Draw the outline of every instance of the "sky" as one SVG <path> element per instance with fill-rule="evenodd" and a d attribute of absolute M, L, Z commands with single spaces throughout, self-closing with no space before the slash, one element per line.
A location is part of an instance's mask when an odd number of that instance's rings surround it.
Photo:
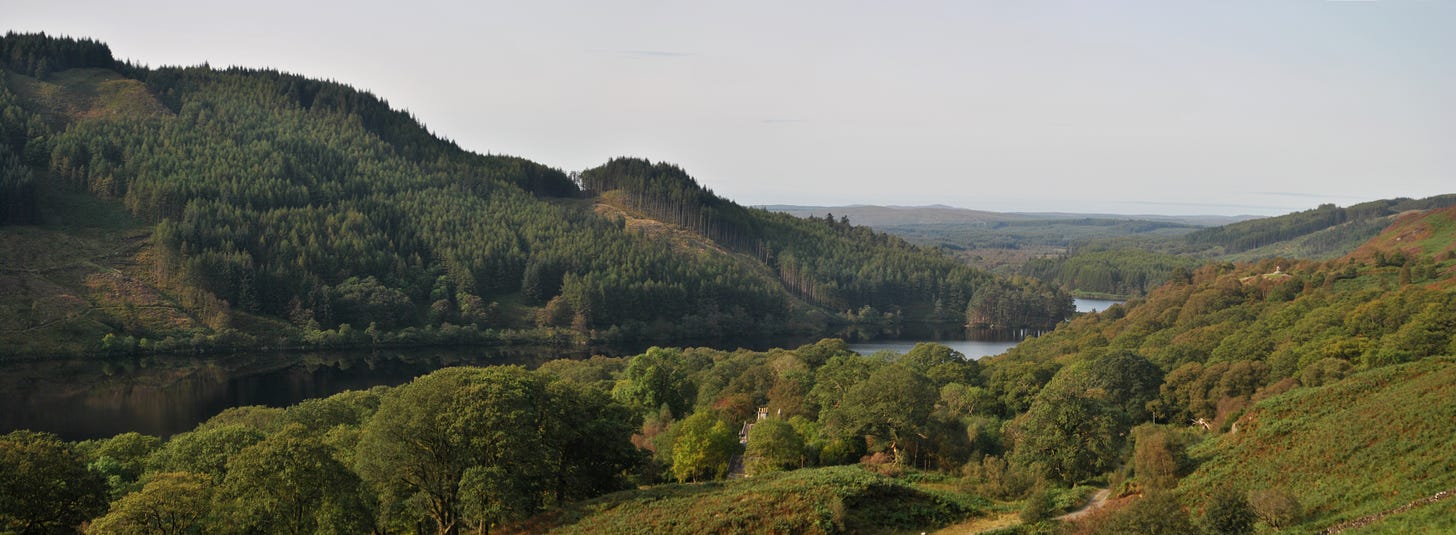
<path fill-rule="evenodd" d="M 412 113 L 434 132 L 474 152 L 516 155 L 573 172 L 625 155 L 675 163 L 720 195 L 748 205 L 938 204 L 993 211 L 1060 211 L 1135 214 L 1279 214 L 1319 205 L 1456 193 L 1456 1 L 1423 1 L 901 1 L 410 1 L 0 0 L 0 29 L 101 39 L 117 57 L 140 64 L 266 67 L 351 84 Z"/>

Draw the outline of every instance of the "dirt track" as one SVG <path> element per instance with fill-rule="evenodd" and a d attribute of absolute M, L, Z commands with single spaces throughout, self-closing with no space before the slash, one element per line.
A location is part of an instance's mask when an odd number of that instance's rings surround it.
<path fill-rule="evenodd" d="M 1088 514 L 1104 505 L 1110 494 L 1110 489 L 1101 489 L 1094 494 L 1088 504 L 1076 511 L 1059 516 L 1057 519 L 1063 521 L 1072 521 Z"/>

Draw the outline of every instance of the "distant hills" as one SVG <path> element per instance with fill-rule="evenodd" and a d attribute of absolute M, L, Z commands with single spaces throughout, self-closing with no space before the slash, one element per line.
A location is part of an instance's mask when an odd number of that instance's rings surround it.
<path fill-rule="evenodd" d="M 954 254 L 969 265 L 999 273 L 1029 275 L 1050 281 L 1066 290 L 1088 297 L 1121 297 L 1140 293 L 1163 279 L 1176 266 L 1191 267 L 1196 262 L 1172 256 L 1148 262 L 1140 259 L 1134 266 L 1112 268 L 1099 259 L 1095 270 L 1117 269 L 1118 273 L 1100 273 L 1090 278 L 1067 280 L 1044 265 L 1058 262 L 1089 245 L 1116 239 L 1138 240 L 1136 244 L 1117 256 L 1146 256 L 1147 244 L 1173 242 L 1179 237 L 1212 224 L 1243 220 L 1247 216 L 1143 216 L 1053 213 L 1000 213 L 941 206 L 915 207 L 871 206 L 812 207 L 779 205 L 765 208 L 806 217 L 823 217 L 829 215 L 897 235 L 917 244 L 938 247 Z"/>
<path fill-rule="evenodd" d="M 1216 226 L 1260 218 L 1252 215 L 1227 216 L 1215 215 L 1198 215 L 1182 216 L 1146 214 L 1140 215 L 1046 212 L 999 212 L 975 210 L 942 205 L 910 206 L 855 205 L 835 206 L 765 205 L 763 209 L 805 217 L 812 216 L 823 217 L 831 213 L 836 217 L 847 217 L 851 223 L 879 228 L 918 225 L 981 224 L 986 223 L 1089 219 L 1093 220 L 1150 221 L 1173 223 L 1199 227 Z"/>
<path fill-rule="evenodd" d="M 1184 216 L 985 212 L 937 205 L 924 207 L 862 206 L 818 207 L 779 205 L 764 207 L 804 217 L 830 215 L 871 226 L 924 245 L 936 246 L 951 251 L 971 265 L 999 272 L 1031 275 L 1083 296 L 1123 298 L 1142 294 L 1169 278 L 1175 269 L 1191 269 L 1204 262 L 1270 258 L 1321 259 L 1344 255 L 1378 234 L 1401 213 L 1456 205 L 1456 195 L 1442 195 L 1421 199 L 1385 199 L 1342 207 L 1327 205 L 1274 217 L 1232 216 Z"/>

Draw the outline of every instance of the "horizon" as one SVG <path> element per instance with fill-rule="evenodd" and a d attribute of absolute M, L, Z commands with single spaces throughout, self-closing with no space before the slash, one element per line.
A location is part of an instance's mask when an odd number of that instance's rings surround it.
<path fill-rule="evenodd" d="M 863 204 L 821 205 L 803 205 L 772 203 L 770 204 L 744 205 L 753 208 L 760 208 L 769 210 L 791 208 L 807 209 L 866 208 L 880 208 L 914 210 L 932 208 L 1015 215 L 1065 215 L 1088 216 L 1144 217 L 1209 218 L 1242 218 L 1249 219 L 1271 217 L 1262 215 L 1246 214 L 1224 214 L 1202 213 L 1174 214 L 1145 212 L 1141 213 L 1079 212 L 1055 211 L 999 211 L 940 204 L 920 205 L 885 205 Z"/>
<path fill-rule="evenodd" d="M 1456 170 L 1456 106 L 1446 96 L 1456 91 L 1456 37 L 1445 30 L 1456 20 L 1456 4 L 1335 3 L 1275 5 L 1239 3 L 1165 5 L 1151 2 L 984 4 L 918 2 L 891 7 L 823 5 L 689 6 L 644 1 L 611 7 L 575 2 L 476 5 L 442 2 L 422 11 L 343 3 L 224 6 L 22 0 L 8 10 L 9 30 L 91 38 L 107 43 L 117 58 L 141 65 L 207 65 L 274 69 L 349 84 L 411 113 L 430 131 L 475 153 L 515 155 L 565 170 L 589 169 L 619 155 L 677 163 L 708 188 L 743 205 L 945 205 L 997 212 L 1056 212 L 1131 215 L 1279 215 L 1330 203 L 1342 206 L 1373 200 L 1446 194 Z"/>

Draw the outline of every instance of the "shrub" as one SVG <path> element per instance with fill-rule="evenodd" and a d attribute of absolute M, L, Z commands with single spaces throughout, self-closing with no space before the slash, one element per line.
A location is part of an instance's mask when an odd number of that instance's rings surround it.
<path fill-rule="evenodd" d="M 1094 528 L 1093 532 L 1101 534 L 1154 535 L 1184 535 L 1195 532 L 1188 516 L 1172 493 L 1159 491 L 1150 493 L 1126 507 L 1107 516 L 1101 525 Z"/>
<path fill-rule="evenodd" d="M 1053 512 L 1053 506 L 1050 493 L 1045 483 L 1040 483 L 1035 487 L 1027 498 L 1020 514 L 1021 520 L 1028 524 L 1033 524 L 1050 518 Z"/>
<path fill-rule="evenodd" d="M 1170 489 L 1176 486 L 1179 479 L 1191 471 L 1193 463 L 1187 452 L 1188 448 L 1198 437 L 1188 430 L 1172 426 L 1163 426 L 1152 424 L 1145 424 L 1132 429 L 1134 447 L 1131 462 L 1132 476 L 1141 488 L 1158 489 Z"/>
<path fill-rule="evenodd" d="M 1136 439 L 1133 456 L 1133 474 L 1146 488 L 1159 489 L 1167 489 L 1176 486 L 1178 475 L 1178 462 L 1165 434 L 1148 430 L 1149 432 L 1135 433 Z"/>
<path fill-rule="evenodd" d="M 1277 529 L 1290 526 L 1297 522 L 1302 515 L 1302 507 L 1297 498 L 1287 491 L 1280 489 L 1264 489 L 1250 492 L 1248 498 L 1249 503 L 1257 517 L 1270 526 Z"/>
<path fill-rule="evenodd" d="M 967 478 L 974 490 L 978 493 L 1001 499 L 1013 499 L 1026 495 L 1036 481 L 1030 471 L 1020 466 L 1010 463 L 1000 456 L 985 456 L 979 465 L 974 463 L 967 464 Z"/>
<path fill-rule="evenodd" d="M 1231 535 L 1243 535 L 1253 533 L 1253 526 L 1257 518 L 1255 513 L 1243 494 L 1230 487 L 1223 487 L 1213 493 L 1206 505 L 1203 521 L 1204 527 L 1212 533 Z"/>

